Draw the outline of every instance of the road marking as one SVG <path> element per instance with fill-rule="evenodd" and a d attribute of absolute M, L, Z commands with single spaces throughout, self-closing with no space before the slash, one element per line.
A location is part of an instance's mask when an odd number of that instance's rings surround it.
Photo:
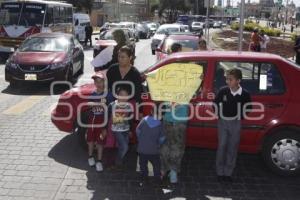
<path fill-rule="evenodd" d="M 47 96 L 30 96 L 6 110 L 2 112 L 3 114 L 8 115 L 18 115 L 23 113 L 31 108 Z"/>

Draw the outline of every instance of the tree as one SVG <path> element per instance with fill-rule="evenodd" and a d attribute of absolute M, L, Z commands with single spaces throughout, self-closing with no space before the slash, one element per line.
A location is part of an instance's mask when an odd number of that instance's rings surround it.
<path fill-rule="evenodd" d="M 185 13 L 191 9 L 186 5 L 185 0 L 160 0 L 159 12 L 159 16 L 163 16 L 161 15 L 165 12 L 167 12 L 167 16 L 169 21 L 175 21 L 179 13 Z"/>
<path fill-rule="evenodd" d="M 78 11 L 87 11 L 88 13 L 92 13 L 91 12 L 93 5 L 94 0 L 66 0 L 67 2 L 71 4 L 75 7 L 76 7 Z"/>

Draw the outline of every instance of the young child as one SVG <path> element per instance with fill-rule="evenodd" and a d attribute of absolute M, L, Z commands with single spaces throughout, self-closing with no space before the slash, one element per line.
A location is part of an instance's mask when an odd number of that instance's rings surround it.
<path fill-rule="evenodd" d="M 102 72 L 98 72 L 91 77 L 94 79 L 94 84 L 96 88 L 94 92 L 90 96 L 88 104 L 91 108 L 89 113 L 88 120 L 87 136 L 88 152 L 88 162 L 90 166 L 96 166 L 96 171 L 103 171 L 103 168 L 101 160 L 102 159 L 103 147 L 106 135 L 107 135 L 105 120 L 105 111 L 108 110 L 104 108 L 114 99 L 110 92 L 105 95 L 105 76 Z M 97 163 L 93 156 L 93 152 L 95 143 L 97 148 Z"/>
<path fill-rule="evenodd" d="M 109 112 L 111 120 L 111 130 L 113 133 L 116 139 L 118 147 L 118 151 L 115 163 L 118 168 L 122 168 L 123 160 L 128 150 L 129 136 L 131 134 L 131 130 L 133 119 L 134 119 L 133 114 L 134 112 L 132 104 L 130 104 L 129 99 L 130 90 L 129 87 L 121 86 L 117 88 L 116 92 L 117 96 L 117 100 L 116 100 L 109 105 Z"/>
<path fill-rule="evenodd" d="M 231 182 L 232 180 L 231 176 L 235 167 L 236 159 L 240 141 L 241 119 L 245 118 L 244 113 L 245 107 L 244 105 L 251 102 L 250 94 L 240 86 L 240 82 L 242 79 L 242 74 L 241 70 L 237 69 L 232 69 L 227 71 L 226 78 L 227 87 L 223 87 L 218 93 L 215 99 L 215 103 L 218 109 L 218 117 L 219 115 L 218 124 L 218 146 L 216 162 L 216 170 L 219 181 L 224 181 Z M 251 105 L 246 108 L 251 110 Z"/>
<path fill-rule="evenodd" d="M 151 115 L 146 116 L 141 120 L 136 129 L 136 133 L 138 142 L 137 151 L 139 154 L 139 163 L 141 171 L 141 175 L 142 181 L 146 180 L 148 176 L 148 160 L 152 164 L 154 172 L 154 176 L 157 180 L 161 180 L 160 163 L 160 144 L 162 144 L 165 139 L 163 132 L 163 127 L 160 118 L 161 118 L 158 111 L 158 107 L 154 107 L 152 111 Z"/>

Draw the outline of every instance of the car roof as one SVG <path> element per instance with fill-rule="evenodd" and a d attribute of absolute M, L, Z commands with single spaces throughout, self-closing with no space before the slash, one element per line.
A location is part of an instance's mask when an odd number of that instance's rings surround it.
<path fill-rule="evenodd" d="M 185 33 L 179 34 L 173 33 L 175 34 L 171 33 L 170 35 L 165 38 L 167 39 L 182 40 L 199 40 L 199 37 L 198 36 L 193 34 L 194 33 L 189 34 Z"/>
<path fill-rule="evenodd" d="M 182 25 L 180 24 L 164 24 L 159 27 L 161 28 L 174 27 L 178 28 Z"/>
<path fill-rule="evenodd" d="M 32 37 L 43 37 L 47 38 L 52 37 L 54 38 L 59 37 L 65 37 L 70 38 L 74 36 L 72 34 L 64 33 L 55 32 L 53 33 L 38 33 L 31 36 Z"/>
<path fill-rule="evenodd" d="M 208 57 L 215 58 L 235 58 L 237 57 L 243 59 L 255 59 L 253 58 L 262 59 L 283 59 L 281 56 L 273 54 L 267 53 L 258 52 L 242 51 L 243 52 L 235 51 L 195 51 L 191 52 L 183 52 L 175 54 L 171 54 L 171 55 L 167 57 L 172 58 L 176 57 L 177 58 L 184 57 L 188 58 L 189 57 L 205 57 L 210 58 Z"/>

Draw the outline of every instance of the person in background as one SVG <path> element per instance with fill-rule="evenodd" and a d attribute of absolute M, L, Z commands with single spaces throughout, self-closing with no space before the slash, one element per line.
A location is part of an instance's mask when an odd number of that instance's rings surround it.
<path fill-rule="evenodd" d="M 266 52 L 267 46 L 268 42 L 269 44 L 270 38 L 265 34 L 264 30 L 261 30 L 260 38 L 261 38 L 260 44 L 261 52 Z"/>
<path fill-rule="evenodd" d="M 252 107 L 248 104 L 251 100 L 250 94 L 239 85 L 242 79 L 242 74 L 241 70 L 237 69 L 232 69 L 227 71 L 226 78 L 227 87 L 223 87 L 217 94 L 214 102 L 217 109 L 218 117 L 218 146 L 216 160 L 216 170 L 218 181 L 232 182 L 232 174 L 235 167 L 238 149 L 239 148 L 241 127 L 241 121 L 245 116 L 245 108 L 249 111 Z"/>
<path fill-rule="evenodd" d="M 154 172 L 154 176 L 157 181 L 161 181 L 160 154 L 160 145 L 164 142 L 165 138 L 163 132 L 163 128 L 159 111 L 158 106 L 155 106 L 152 111 L 151 114 L 143 118 L 138 125 L 136 129 L 137 138 L 138 142 L 137 151 L 139 155 L 139 163 L 141 171 L 141 176 L 142 184 L 147 181 L 148 175 L 148 161 L 152 164 Z"/>
<path fill-rule="evenodd" d="M 261 50 L 260 44 L 261 38 L 259 34 L 257 33 L 259 32 L 258 28 L 255 28 L 252 33 L 251 35 L 251 39 L 249 47 L 249 50 L 255 52 L 260 52 Z"/>
<path fill-rule="evenodd" d="M 296 40 L 294 48 L 296 55 L 296 64 L 300 65 L 300 36 L 299 34 Z"/>
<path fill-rule="evenodd" d="M 199 39 L 198 45 L 199 51 L 207 51 L 208 50 L 206 40 L 204 39 Z"/>
<path fill-rule="evenodd" d="M 90 47 L 92 47 L 92 40 L 93 28 L 90 23 L 88 23 L 85 28 L 85 45 L 86 47 L 89 40 L 90 42 Z"/>

